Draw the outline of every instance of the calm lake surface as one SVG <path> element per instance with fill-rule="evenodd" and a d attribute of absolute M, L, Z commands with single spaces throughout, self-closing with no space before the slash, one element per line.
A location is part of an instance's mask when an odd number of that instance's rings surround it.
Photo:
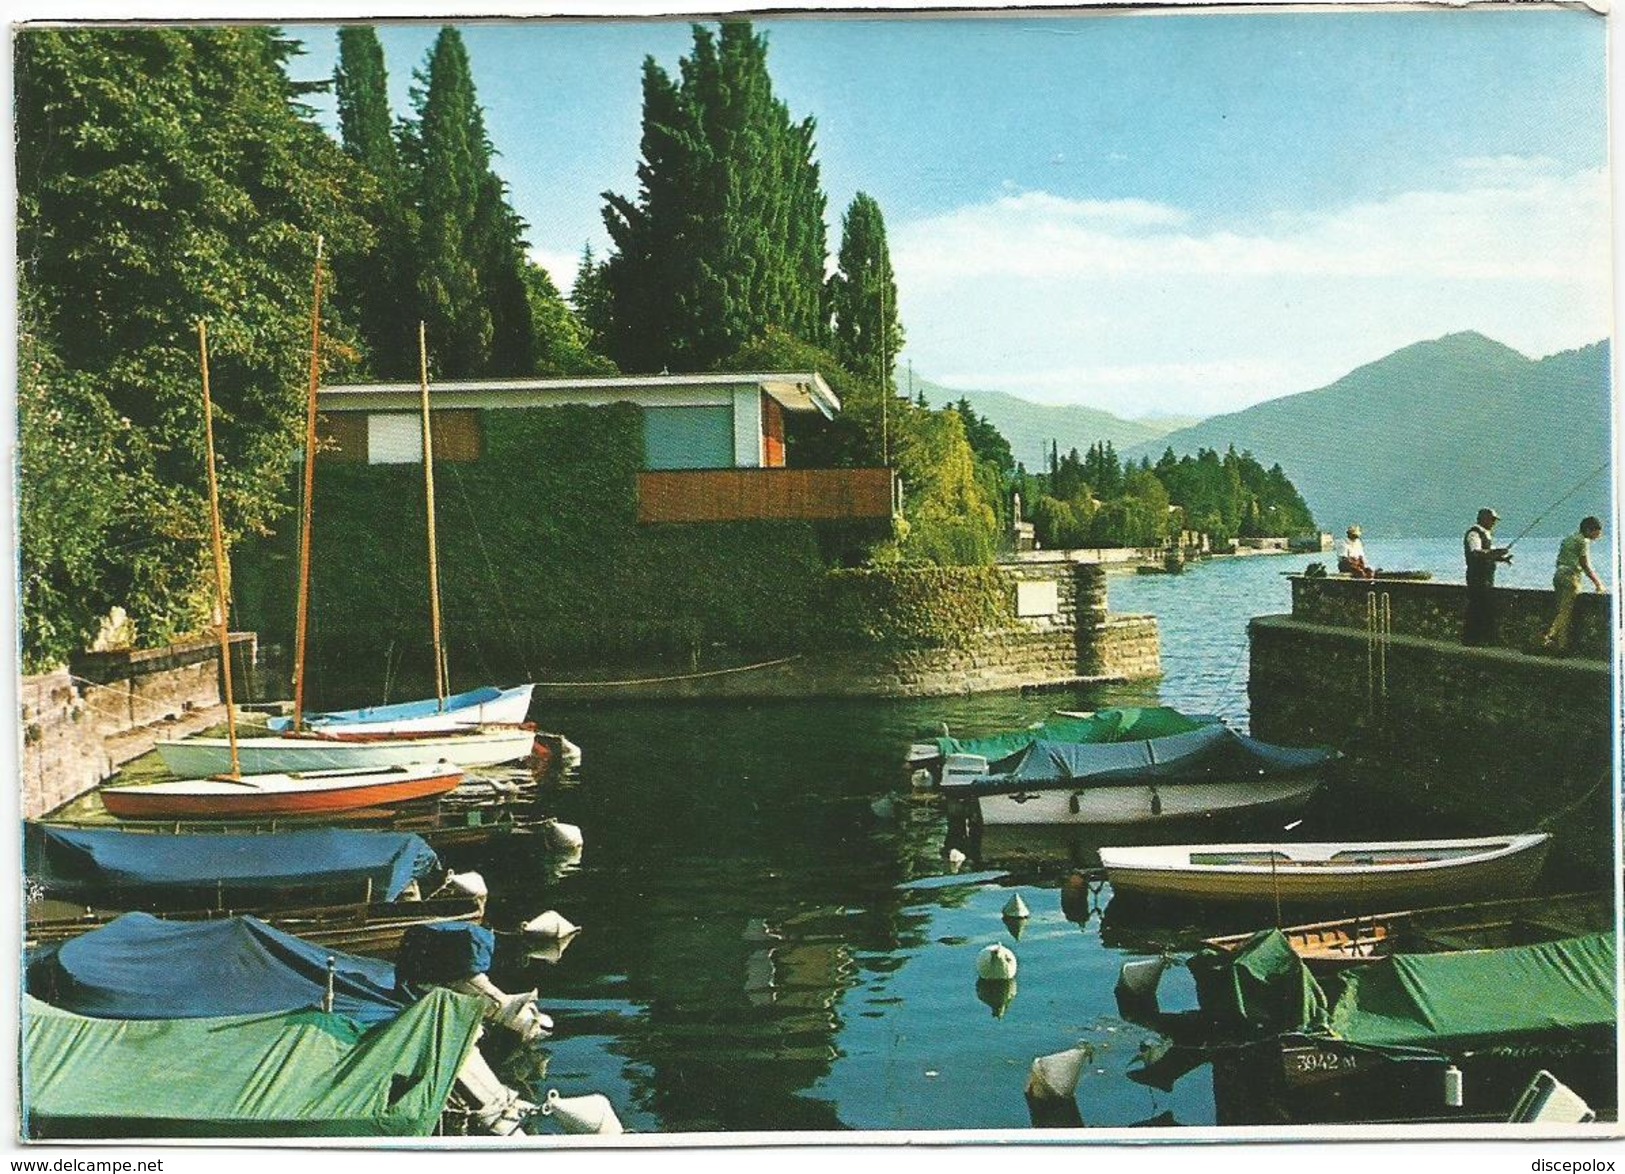
<path fill-rule="evenodd" d="M 1112 576 L 1111 610 L 1159 616 L 1165 680 L 1137 688 L 884 702 L 548 705 L 531 716 L 584 747 L 580 778 L 556 786 L 546 801 L 587 837 L 583 860 L 560 876 L 527 840 L 497 845 L 453 862 L 482 868 L 492 886 L 492 922 L 499 930 L 550 907 L 584 928 L 555 964 L 499 954 L 498 982 L 511 991 L 536 985 L 558 1028 L 538 1090 L 606 1093 L 626 1127 L 640 1131 L 1024 1129 L 1031 1124 L 1022 1089 L 1033 1057 L 1084 1043 L 1094 1050 L 1076 1098 L 1087 1126 L 1216 1125 L 1209 1068 L 1192 1072 L 1163 1094 L 1126 1078 L 1149 1031 L 1119 1019 L 1111 990 L 1124 959 L 1232 926 L 1118 926 L 1105 887 L 1062 910 L 1061 883 L 1082 859 L 1077 843 L 986 842 L 962 870 L 1007 870 L 1003 880 L 932 887 L 945 872 L 946 815 L 937 804 L 911 795 L 901 758 L 910 739 L 946 724 L 963 735 L 1034 721 L 1055 709 L 1163 701 L 1189 711 L 1217 713 L 1246 728 L 1247 618 L 1289 610 L 1288 573 L 1317 555 L 1215 560 L 1180 576 Z M 1443 834 L 1455 830 L 1406 825 L 1406 812 L 1365 810 L 1311 807 L 1297 838 L 1343 838 L 1364 833 Z M 1459 541 L 1385 543 L 1369 539 L 1373 561 L 1460 581 Z M 997 1009 L 979 998 L 973 960 L 991 942 L 1011 945 L 1020 961 L 1014 998 Z M 1548 583 L 1557 541 L 1525 540 L 1501 582 L 1535 587 Z M 1016 891 L 1033 911 L 1017 941 L 999 913 Z M 1194 1005 L 1177 969 L 1165 981 L 1164 1009 Z M 1612 587 L 1611 560 L 1599 549 L 1597 563 Z"/>

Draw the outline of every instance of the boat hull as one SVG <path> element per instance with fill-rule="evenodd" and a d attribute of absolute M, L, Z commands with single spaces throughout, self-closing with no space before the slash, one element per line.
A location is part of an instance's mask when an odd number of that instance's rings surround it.
<path fill-rule="evenodd" d="M 360 770 L 443 761 L 462 768 L 490 766 L 528 757 L 534 744 L 534 732 L 521 729 L 422 738 L 351 740 L 325 736 L 282 736 L 239 738 L 238 745 L 240 768 L 244 774 L 304 773 L 326 770 Z M 169 773 L 185 777 L 220 775 L 231 771 L 230 743 L 226 738 L 193 738 L 184 740 L 158 742 L 155 747 Z"/>
<path fill-rule="evenodd" d="M 171 819 L 233 819 L 309 815 L 389 807 L 446 794 L 462 783 L 462 770 L 441 763 L 434 767 L 390 769 L 359 773 L 321 772 L 311 775 L 269 774 L 247 775 L 235 780 L 203 779 L 106 788 L 99 792 L 103 805 L 114 817 L 136 820 Z"/>
<path fill-rule="evenodd" d="M 1316 778 L 1285 778 L 1222 782 L 1176 783 L 1097 786 L 1078 789 L 1044 789 L 978 796 L 978 808 L 983 826 L 1119 826 L 1158 823 L 1257 810 L 1289 809 L 1305 804 L 1318 785 Z"/>
<path fill-rule="evenodd" d="M 1367 908 L 1405 904 L 1441 905 L 1481 898 L 1486 893 L 1522 894 L 1530 889 L 1544 862 L 1551 837 L 1541 834 L 1471 840 L 1396 842 L 1365 844 L 1243 844 L 1148 848 L 1101 848 L 1101 861 L 1114 892 L 1197 901 L 1315 904 L 1354 901 Z M 1250 860 L 1259 855 L 1275 855 L 1274 863 Z M 1214 863 L 1190 863 L 1192 855 Z M 1185 853 L 1184 863 L 1174 858 Z"/>
<path fill-rule="evenodd" d="M 520 725 L 526 721 L 535 685 L 526 684 L 503 690 L 476 690 L 448 698 L 442 711 L 434 699 L 376 706 L 305 716 L 305 728 L 332 734 L 454 733 L 484 726 Z M 291 718 L 278 718 L 267 724 L 279 733 L 291 726 Z"/>

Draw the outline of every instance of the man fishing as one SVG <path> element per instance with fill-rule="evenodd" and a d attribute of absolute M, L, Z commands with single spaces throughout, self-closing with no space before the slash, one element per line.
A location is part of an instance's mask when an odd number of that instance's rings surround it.
<path fill-rule="evenodd" d="M 1464 534 L 1467 598 L 1462 639 L 1464 644 L 1475 646 L 1496 646 L 1499 640 L 1494 583 L 1497 564 L 1511 561 L 1511 548 L 1493 546 L 1493 531 L 1500 518 L 1494 509 L 1485 507 L 1478 511 L 1476 522 Z"/>

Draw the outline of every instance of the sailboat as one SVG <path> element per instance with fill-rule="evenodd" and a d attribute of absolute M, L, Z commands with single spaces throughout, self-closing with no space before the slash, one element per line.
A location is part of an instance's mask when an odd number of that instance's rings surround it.
<path fill-rule="evenodd" d="M 437 679 L 436 700 L 321 716 L 333 721 L 312 721 L 308 729 L 302 712 L 310 575 L 310 539 L 313 503 L 320 291 L 320 254 L 318 260 L 307 410 L 307 425 L 300 586 L 295 665 L 295 708 L 289 724 L 269 735 L 241 739 L 199 738 L 160 741 L 154 746 L 169 771 L 176 774 L 219 774 L 240 768 L 268 772 L 350 771 L 441 761 L 465 768 L 491 766 L 528 757 L 536 745 L 534 731 L 519 725 L 528 706 L 531 686 L 522 686 L 496 708 L 501 715 L 520 714 L 513 724 L 484 724 L 485 701 L 465 694 L 458 709 L 448 708 L 445 661 L 441 642 L 437 558 L 435 552 L 433 477 L 425 331 L 419 324 L 422 401 L 422 433 L 428 503 L 431 607 Z M 381 710 L 394 710 L 380 721 L 353 715 L 376 714 Z"/>
<path fill-rule="evenodd" d="M 102 804 L 115 816 L 137 818 L 227 818 L 346 811 L 385 806 L 443 794 L 456 788 L 462 781 L 463 771 L 445 761 L 437 761 L 426 754 L 422 743 L 414 743 L 411 761 L 361 764 L 365 769 L 333 769 L 307 775 L 286 770 L 244 774 L 244 748 L 238 739 L 229 658 L 229 608 L 213 436 L 206 322 L 198 321 L 217 618 L 228 732 L 224 769 L 200 768 L 208 777 L 103 789 Z M 260 761 L 249 754 L 251 764 Z"/>

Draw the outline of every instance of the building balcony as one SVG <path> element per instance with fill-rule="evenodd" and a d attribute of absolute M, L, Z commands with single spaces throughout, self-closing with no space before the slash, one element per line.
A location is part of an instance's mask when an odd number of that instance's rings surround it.
<path fill-rule="evenodd" d="M 708 523 L 754 521 L 875 521 L 891 519 L 895 500 L 894 471 L 884 468 L 828 469 L 745 468 L 735 469 L 646 471 L 638 475 L 638 519 L 640 523 Z"/>

